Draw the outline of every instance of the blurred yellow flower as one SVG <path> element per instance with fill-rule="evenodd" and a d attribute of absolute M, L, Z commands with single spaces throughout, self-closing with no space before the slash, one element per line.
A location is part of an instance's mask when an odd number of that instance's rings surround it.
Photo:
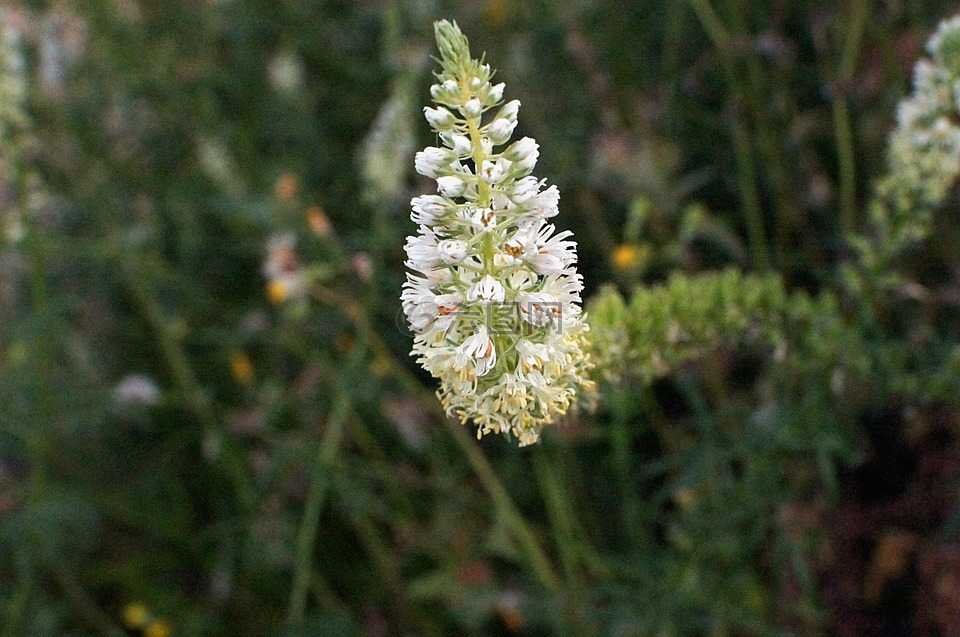
<path fill-rule="evenodd" d="M 370 371 L 376 376 L 381 378 L 385 376 L 389 373 L 391 367 L 389 359 L 381 356 L 378 356 L 374 358 L 369 367 Z"/>
<path fill-rule="evenodd" d="M 636 266 L 640 259 L 641 253 L 637 247 L 631 244 L 621 244 L 615 248 L 611 255 L 611 259 L 615 268 L 623 271 L 628 270 Z"/>
<path fill-rule="evenodd" d="M 485 11 L 488 18 L 495 23 L 501 24 L 505 22 L 508 10 L 506 0 L 492 0 L 485 6 Z"/>
<path fill-rule="evenodd" d="M 131 602 L 125 606 L 122 612 L 122 620 L 125 626 L 131 629 L 140 629 L 147 623 L 150 617 L 149 611 L 145 605 L 139 602 Z"/>
<path fill-rule="evenodd" d="M 686 510 L 696 503 L 697 495 L 693 489 L 685 487 L 682 487 L 675 490 L 673 494 L 674 500 L 680 508 Z"/>
<path fill-rule="evenodd" d="M 243 385 L 248 385 L 253 379 L 254 372 L 252 363 L 247 355 L 238 351 L 232 355 L 230 363 L 232 372 L 236 380 Z"/>
<path fill-rule="evenodd" d="M 172 627 L 166 620 L 156 620 L 149 623 L 144 630 L 144 637 L 169 637 L 172 633 Z"/>
<path fill-rule="evenodd" d="M 267 296 L 271 303 L 279 304 L 288 299 L 289 293 L 286 285 L 281 279 L 271 279 L 267 285 Z"/>

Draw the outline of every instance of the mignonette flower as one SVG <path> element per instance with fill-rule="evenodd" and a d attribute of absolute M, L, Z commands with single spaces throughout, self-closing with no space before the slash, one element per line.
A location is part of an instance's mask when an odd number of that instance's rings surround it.
<path fill-rule="evenodd" d="M 931 58 L 919 60 L 914 68 L 913 93 L 898 105 L 896 129 L 890 134 L 888 152 L 889 173 L 877 186 L 878 200 L 871 209 L 871 216 L 889 245 L 888 251 L 925 236 L 929 231 L 932 212 L 944 199 L 960 174 L 960 127 L 957 123 L 960 112 L 960 15 L 942 22 L 926 46 Z"/>
<path fill-rule="evenodd" d="M 440 21 L 434 24 L 442 69 L 430 91 L 435 105 L 424 109 L 424 116 L 442 144 L 416 153 L 416 172 L 437 181 L 437 194 L 420 195 L 411 201 L 411 217 L 420 230 L 406 242 L 408 275 L 401 297 L 406 318 L 415 335 L 413 353 L 423 367 L 440 380 L 439 396 L 448 413 L 476 423 L 478 434 L 497 433 L 516 436 L 521 446 L 535 443 L 544 427 L 592 392 L 586 348 L 587 327 L 580 310 L 582 278 L 576 271 L 576 245 L 569 231 L 556 233 L 555 226 L 544 221 L 558 213 L 560 191 L 531 175 L 540 153 L 538 143 L 528 136 L 511 143 L 520 104 L 516 99 L 503 105 L 504 84 L 491 84 L 491 67 L 471 57 L 467 40 L 455 23 Z"/>

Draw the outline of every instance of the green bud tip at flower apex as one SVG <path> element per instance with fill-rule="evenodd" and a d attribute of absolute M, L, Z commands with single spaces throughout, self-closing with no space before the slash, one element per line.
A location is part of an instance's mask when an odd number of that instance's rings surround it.
<path fill-rule="evenodd" d="M 424 115 L 442 144 L 416 153 L 416 172 L 435 180 L 437 192 L 413 198 L 411 216 L 419 232 L 406 241 L 408 275 L 401 298 L 406 318 L 415 335 L 412 356 L 440 382 L 439 398 L 448 413 L 478 426 L 478 437 L 490 432 L 516 437 L 521 445 L 536 443 L 543 428 L 595 391 L 587 375 L 591 367 L 586 351 L 588 330 L 581 311 L 582 276 L 576 272 L 576 246 L 569 231 L 559 232 L 546 220 L 558 214 L 559 190 L 532 175 L 540 149 L 531 137 L 509 143 L 517 124 L 519 101 L 503 102 L 504 84 L 491 85 L 492 72 L 487 63 L 471 58 L 467 39 L 456 24 L 444 20 L 434 24 L 442 69 L 430 91 L 435 106 L 424 108 Z"/>
<path fill-rule="evenodd" d="M 928 44 L 928 51 L 933 58 L 940 63 L 953 75 L 960 75 L 960 16 L 958 16 L 941 22 L 937 31 Z"/>
<path fill-rule="evenodd" d="M 445 73 L 452 77 L 474 75 L 478 75 L 479 64 L 472 68 L 473 60 L 470 55 L 468 40 L 455 22 L 452 23 L 446 20 L 439 20 L 434 25 L 435 35 L 440 55 L 439 61 Z"/>

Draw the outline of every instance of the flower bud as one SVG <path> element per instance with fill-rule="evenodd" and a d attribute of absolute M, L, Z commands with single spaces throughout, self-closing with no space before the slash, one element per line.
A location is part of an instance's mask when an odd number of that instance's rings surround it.
<path fill-rule="evenodd" d="M 465 117 L 473 118 L 479 117 L 483 108 L 481 102 L 476 98 L 471 98 L 461 109 L 461 111 Z"/>
<path fill-rule="evenodd" d="M 496 117 L 506 119 L 512 122 L 516 121 L 518 112 L 520 105 L 520 100 L 512 100 L 508 102 L 501 108 Z"/>
<path fill-rule="evenodd" d="M 466 189 L 467 184 L 460 176 L 450 175 L 437 178 L 438 191 L 444 196 L 452 198 L 462 196 Z"/>
<path fill-rule="evenodd" d="M 441 140 L 458 156 L 470 155 L 472 151 L 472 144 L 469 138 L 465 135 L 449 133 L 440 133 Z"/>
<path fill-rule="evenodd" d="M 432 128 L 437 131 L 443 131 L 447 130 L 454 125 L 456 118 L 453 113 L 441 106 L 436 108 L 424 107 L 424 114 L 426 119 Z"/>
<path fill-rule="evenodd" d="M 435 102 L 451 105 L 457 104 L 461 99 L 461 90 L 458 84 L 451 80 L 447 80 L 440 84 L 436 84 L 431 87 L 431 95 Z"/>
<path fill-rule="evenodd" d="M 512 171 L 515 176 L 525 176 L 530 174 L 535 166 L 539 156 L 539 150 L 535 148 L 535 150 L 521 159 L 519 159 L 513 164 Z"/>
<path fill-rule="evenodd" d="M 509 140 L 516 126 L 516 120 L 512 121 L 502 117 L 494 120 L 487 128 L 487 135 L 492 142 L 497 145 L 505 143 Z"/>
<path fill-rule="evenodd" d="M 446 168 L 453 161 L 454 157 L 449 150 L 433 147 L 428 147 L 421 151 L 416 153 L 415 160 L 415 168 L 418 173 L 427 177 L 436 178 L 442 169 Z"/>
<path fill-rule="evenodd" d="M 524 161 L 531 155 L 539 156 L 539 147 L 535 140 L 529 137 L 524 137 L 513 144 L 504 151 L 503 156 L 508 159 L 514 162 Z M 535 156 L 534 163 L 537 160 Z"/>

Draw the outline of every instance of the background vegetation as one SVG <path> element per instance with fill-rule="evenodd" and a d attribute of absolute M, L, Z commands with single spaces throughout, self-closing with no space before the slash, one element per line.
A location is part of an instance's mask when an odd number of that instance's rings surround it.
<path fill-rule="evenodd" d="M 957 410 L 960 228 L 953 194 L 932 218 L 933 238 L 909 247 L 880 273 L 862 267 L 849 238 L 873 236 L 866 205 L 885 166 L 885 143 L 925 39 L 956 5 L 941 1 L 581 0 L 514 2 L 237 0 L 6 0 L 0 24 L 12 46 L 0 101 L 0 225 L 0 632 L 5 635 L 618 635 L 960 635 L 960 424 Z M 412 362 L 399 299 L 409 198 L 432 187 L 413 173 L 413 152 L 431 141 L 419 109 L 429 101 L 433 19 L 455 18 L 521 104 L 519 131 L 542 145 L 538 172 L 562 191 L 560 226 L 575 230 L 587 287 L 596 321 L 600 405 L 546 432 L 542 444 L 524 450 L 442 418 L 430 379 Z"/>

